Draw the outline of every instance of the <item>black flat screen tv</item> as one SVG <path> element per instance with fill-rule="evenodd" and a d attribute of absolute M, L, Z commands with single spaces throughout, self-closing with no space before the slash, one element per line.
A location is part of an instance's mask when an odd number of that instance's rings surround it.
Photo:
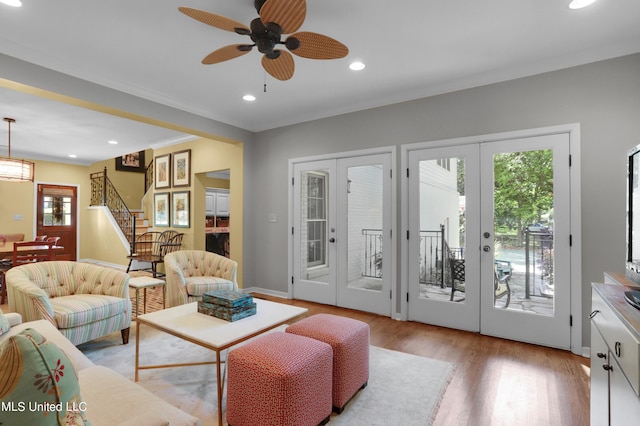
<path fill-rule="evenodd" d="M 627 212 L 627 249 L 626 272 L 626 277 L 636 284 L 640 285 L 640 144 L 628 151 L 628 153 Z"/>

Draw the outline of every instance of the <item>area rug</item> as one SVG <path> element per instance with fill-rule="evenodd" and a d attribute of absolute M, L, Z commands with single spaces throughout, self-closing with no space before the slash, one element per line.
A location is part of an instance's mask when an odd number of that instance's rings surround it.
<path fill-rule="evenodd" d="M 431 425 L 441 398 L 453 374 L 454 366 L 450 363 L 371 346 L 370 355 L 370 378 L 367 387 L 359 392 L 347 405 L 341 415 L 332 414 L 329 425 L 367 426 L 380 425 L 390 426 L 395 425 Z M 215 365 L 199 366 L 139 371 L 139 384 L 173 405 L 201 419 L 202 426 L 216 425 L 217 421 L 217 406 Z M 140 361 L 142 365 L 211 360 L 216 357 L 212 352 L 193 344 L 148 327 L 143 326 L 141 330 Z M 135 323 L 133 323 L 129 345 L 122 345 L 120 332 L 78 346 L 80 350 L 96 364 L 109 367 L 133 381 L 135 358 Z"/>

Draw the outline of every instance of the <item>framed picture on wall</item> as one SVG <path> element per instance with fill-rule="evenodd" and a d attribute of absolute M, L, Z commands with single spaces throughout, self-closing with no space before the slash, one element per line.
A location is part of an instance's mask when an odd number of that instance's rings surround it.
<path fill-rule="evenodd" d="M 170 154 L 155 157 L 154 166 L 154 174 L 155 188 L 158 189 L 165 188 L 169 188 L 171 184 L 171 170 Z"/>
<path fill-rule="evenodd" d="M 190 163 L 191 149 L 182 151 L 176 152 L 172 154 L 173 160 L 173 187 L 185 187 L 190 186 Z"/>
<path fill-rule="evenodd" d="M 154 226 L 168 227 L 170 222 L 169 217 L 170 217 L 169 200 L 169 192 L 164 192 L 162 193 L 154 193 Z"/>
<path fill-rule="evenodd" d="M 115 159 L 116 163 L 115 170 L 121 171 L 140 172 L 144 173 L 146 168 L 145 159 L 145 155 L 144 151 L 140 151 L 133 153 L 129 154 L 118 157 Z"/>
<path fill-rule="evenodd" d="M 177 192 L 177 191 L 172 193 L 172 200 L 171 204 L 172 208 L 172 226 L 177 227 L 190 228 L 190 191 L 183 191 Z"/>

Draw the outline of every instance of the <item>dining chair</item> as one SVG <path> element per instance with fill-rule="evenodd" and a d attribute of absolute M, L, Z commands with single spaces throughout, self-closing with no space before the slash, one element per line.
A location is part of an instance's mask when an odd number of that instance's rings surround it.
<path fill-rule="evenodd" d="M 52 242 L 53 244 L 53 246 L 57 246 L 61 238 L 62 237 L 49 237 L 44 241 L 48 242 Z"/>
<path fill-rule="evenodd" d="M 46 241 L 47 239 L 47 235 L 39 235 L 41 236 L 36 236 L 34 240 L 35 241 Z"/>
<path fill-rule="evenodd" d="M 20 265 L 32 263 L 52 260 L 53 248 L 53 242 L 41 241 L 31 241 L 27 242 L 14 242 L 12 262 L 12 267 L 20 266 Z"/>
<path fill-rule="evenodd" d="M 6 271 L 11 268 L 11 259 L 8 258 L 4 259 L 0 259 L 0 305 L 4 304 L 6 300 L 7 294 L 5 282 L 5 275 L 4 277 Z M 5 244 L 7 239 L 6 235 L 0 235 L 0 242 Z"/>
<path fill-rule="evenodd" d="M 5 274 L 11 267 L 11 266 L 12 265 L 3 263 L 4 264 L 0 264 L 0 304 L 1 305 L 5 304 L 7 297 L 6 281 Z"/>

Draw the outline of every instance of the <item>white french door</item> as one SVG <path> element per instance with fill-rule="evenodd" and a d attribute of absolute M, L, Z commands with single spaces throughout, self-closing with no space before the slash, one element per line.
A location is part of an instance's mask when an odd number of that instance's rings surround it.
<path fill-rule="evenodd" d="M 337 223 L 336 206 L 336 160 L 323 160 L 295 164 L 293 183 L 293 222 L 292 229 L 293 251 L 293 270 L 292 281 L 294 298 L 326 304 L 335 305 L 337 298 L 337 262 L 336 229 Z"/>
<path fill-rule="evenodd" d="M 409 159 L 408 207 L 409 211 L 409 319 L 436 325 L 471 331 L 480 331 L 480 256 L 479 252 L 480 200 L 479 144 L 425 149 L 410 152 Z M 451 263 L 457 260 L 465 261 L 462 270 L 466 278 L 456 280 L 452 289 Z"/>
<path fill-rule="evenodd" d="M 570 259 L 571 241 L 569 136 L 567 133 L 488 143 L 481 146 L 481 233 L 481 272 L 486 291 L 481 296 L 481 330 L 484 334 L 564 349 L 571 348 L 571 312 Z M 513 211 L 547 207 L 532 214 L 530 222 L 513 224 L 522 230 L 514 239 L 500 239 L 499 235 L 511 225 L 505 222 Z M 496 281 L 496 273 L 503 278 L 507 268 L 511 303 L 502 310 L 495 301 L 491 283 Z"/>
<path fill-rule="evenodd" d="M 408 290 L 409 294 L 408 317 L 413 320 L 500 337 L 566 349 L 571 347 L 570 317 L 571 313 L 570 204 L 569 134 L 562 133 L 549 135 L 412 150 L 408 152 L 407 164 L 410 172 L 408 184 L 409 233 Z"/>
<path fill-rule="evenodd" d="M 351 308 L 391 316 L 391 285 L 393 248 L 392 223 L 392 196 L 391 153 L 384 153 L 315 161 L 293 163 L 292 260 L 293 267 L 291 291 L 294 298 Z"/>

